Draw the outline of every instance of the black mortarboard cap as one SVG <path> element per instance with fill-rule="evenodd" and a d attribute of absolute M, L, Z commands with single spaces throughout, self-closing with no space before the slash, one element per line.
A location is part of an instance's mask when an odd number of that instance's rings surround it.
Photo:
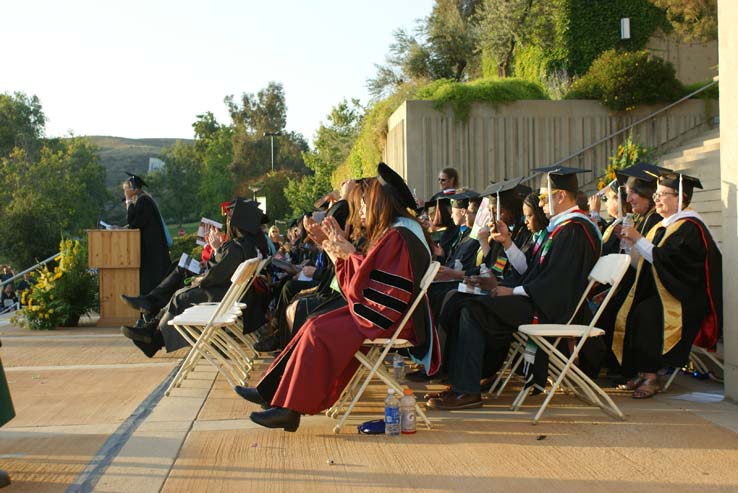
<path fill-rule="evenodd" d="M 259 207 L 257 202 L 253 201 L 247 201 L 241 198 L 237 198 L 234 202 L 234 206 L 230 222 L 231 226 L 235 227 L 242 231 L 254 234 L 260 231 L 261 224 L 264 224 L 265 215 Z"/>
<path fill-rule="evenodd" d="M 578 173 L 591 172 L 589 170 L 559 166 L 550 166 L 548 167 L 534 169 L 531 171 L 543 172 L 548 174 L 552 189 L 565 190 L 573 193 L 577 193 L 579 188 L 576 174 Z"/>
<path fill-rule="evenodd" d="M 297 225 L 298 219 L 293 219 L 289 221 L 287 225 L 287 229 L 291 229 Z"/>
<path fill-rule="evenodd" d="M 646 182 L 655 182 L 660 175 L 672 172 L 672 170 L 648 163 L 642 162 L 638 162 L 628 167 L 616 171 L 616 175 L 620 184 L 624 184 L 630 177 Z"/>
<path fill-rule="evenodd" d="M 682 211 L 684 196 L 685 194 L 690 202 L 695 187 L 702 189 L 703 187 L 700 180 L 698 178 L 674 172 L 669 172 L 661 175 L 658 180 L 658 184 L 664 186 L 671 188 L 677 191 L 678 195 L 678 212 Z"/>
<path fill-rule="evenodd" d="M 378 174 L 377 178 L 384 191 L 396 197 L 404 207 L 414 210 L 416 205 L 414 197 L 403 178 L 385 163 L 381 162 L 378 165 Z"/>
<path fill-rule="evenodd" d="M 435 207 L 442 204 L 449 206 L 450 204 L 450 196 L 455 194 L 455 189 L 450 189 L 447 191 L 442 191 L 438 192 L 431 197 L 425 204 L 425 208 Z"/>
<path fill-rule="evenodd" d="M 682 188 L 687 193 L 691 193 L 695 187 L 702 189 L 703 187 L 700 180 L 698 178 L 670 171 L 659 176 L 658 184 L 677 190 L 679 189 L 680 175 L 682 179 Z"/>
<path fill-rule="evenodd" d="M 468 190 L 448 196 L 451 202 L 451 206 L 454 208 L 467 208 L 470 201 L 479 197 L 480 197 L 480 194 L 472 190 Z"/>
<path fill-rule="evenodd" d="M 518 193 L 518 187 L 523 178 L 522 177 L 491 184 L 479 195 L 481 196 L 486 196 L 491 195 L 496 197 L 499 192 L 502 201 L 507 196 L 511 196 L 514 194 Z"/>
<path fill-rule="evenodd" d="M 129 176 L 129 177 L 127 181 L 131 184 L 132 188 L 137 189 L 139 189 L 147 185 L 142 178 L 134 174 L 127 171 L 124 172 Z"/>
<path fill-rule="evenodd" d="M 347 200 L 339 200 L 330 207 L 326 213 L 326 216 L 331 216 L 335 218 L 341 228 L 345 228 L 345 225 L 350 213 L 349 204 Z"/>

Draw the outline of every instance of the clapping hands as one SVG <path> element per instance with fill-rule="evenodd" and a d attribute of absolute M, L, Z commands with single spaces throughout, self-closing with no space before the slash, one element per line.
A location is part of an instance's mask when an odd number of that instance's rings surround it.
<path fill-rule="evenodd" d="M 319 228 L 325 237 L 321 243 L 324 250 L 335 264 L 336 259 L 346 259 L 356 251 L 355 247 L 344 237 L 344 233 L 337 221 L 331 215 L 324 218 Z"/>

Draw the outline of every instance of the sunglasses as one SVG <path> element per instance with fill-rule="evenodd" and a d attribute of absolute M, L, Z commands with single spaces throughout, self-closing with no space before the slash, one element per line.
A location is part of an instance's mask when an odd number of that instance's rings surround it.
<path fill-rule="evenodd" d="M 539 194 L 538 197 L 539 201 L 547 201 L 548 199 L 548 193 L 541 193 L 543 194 Z M 557 193 L 562 191 L 557 189 L 552 189 L 551 191 L 551 195 Z"/>

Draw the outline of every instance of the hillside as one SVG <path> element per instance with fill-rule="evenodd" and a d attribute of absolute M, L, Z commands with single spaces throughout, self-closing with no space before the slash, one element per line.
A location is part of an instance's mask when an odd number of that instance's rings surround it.
<path fill-rule="evenodd" d="M 153 138 L 149 139 L 133 139 L 109 136 L 86 136 L 90 141 L 100 149 L 99 155 L 103 166 L 106 170 L 106 183 L 108 187 L 116 186 L 126 178 L 125 171 L 129 171 L 138 174 L 144 174 L 148 169 L 148 162 L 150 157 L 161 157 L 165 148 L 174 145 L 178 140 L 187 143 L 192 143 L 192 140 L 186 139 Z"/>

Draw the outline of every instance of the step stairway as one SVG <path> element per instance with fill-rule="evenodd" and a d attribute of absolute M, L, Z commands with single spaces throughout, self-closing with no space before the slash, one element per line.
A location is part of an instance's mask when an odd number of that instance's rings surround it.
<path fill-rule="evenodd" d="M 722 211 L 720 169 L 720 136 L 719 129 L 715 129 L 693 140 L 687 142 L 675 151 L 660 157 L 656 159 L 658 165 L 692 176 L 699 178 L 704 188 L 695 190 L 690 207 L 696 210 L 704 219 L 718 241 L 722 242 Z"/>

